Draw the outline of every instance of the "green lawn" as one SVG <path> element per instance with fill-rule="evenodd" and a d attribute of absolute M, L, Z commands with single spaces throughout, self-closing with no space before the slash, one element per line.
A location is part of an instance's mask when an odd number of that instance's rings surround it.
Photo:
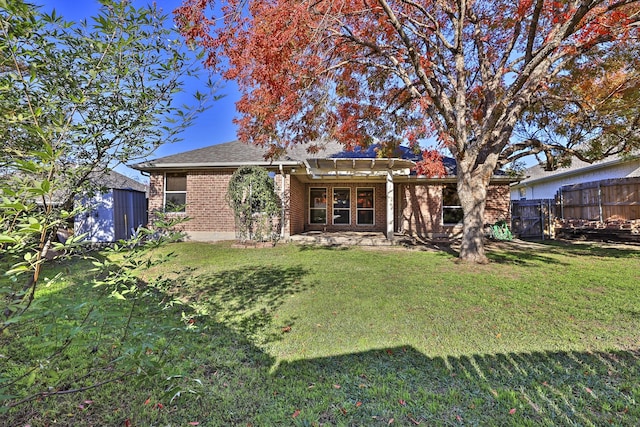
<path fill-rule="evenodd" d="M 299 425 L 635 425 L 640 423 L 640 249 L 636 246 L 602 248 L 598 245 L 550 243 L 525 246 L 508 243 L 490 250 L 491 264 L 480 266 L 458 264 L 452 253 L 402 249 L 317 248 L 286 245 L 262 249 L 235 249 L 229 244 L 180 243 L 168 248 L 177 255 L 174 261 L 156 268 L 144 279 L 160 275 L 168 279 L 162 291 L 134 307 L 136 314 L 127 340 L 149 341 L 147 351 L 137 357 L 160 358 L 159 376 L 141 381 L 126 379 L 78 394 L 38 400 L 8 413 L 15 425 L 240 425 L 244 426 Z M 64 300 L 88 300 L 111 318 L 80 340 L 62 365 L 81 371 L 112 350 L 87 351 L 94 337 L 109 337 L 109 329 L 128 320 L 131 302 L 108 299 L 86 284 L 86 268 L 81 265 L 65 265 L 67 281 L 42 290 L 50 298 L 49 309 Z M 33 324 L 0 338 L 0 353 L 12 362 L 4 369 L 20 371 L 19 362 L 37 359 L 41 346 L 61 331 Z M 46 387 L 49 377 L 31 379 L 29 388 Z M 164 302 L 177 298 L 189 305 L 164 309 Z M 192 327 L 185 332 L 180 316 Z M 69 387 L 80 381 L 69 375 Z"/>

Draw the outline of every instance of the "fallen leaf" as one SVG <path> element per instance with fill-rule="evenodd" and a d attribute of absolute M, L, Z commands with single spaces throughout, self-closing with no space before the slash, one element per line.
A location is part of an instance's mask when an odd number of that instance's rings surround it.
<path fill-rule="evenodd" d="M 406 406 L 406 401 L 402 400 L 404 399 L 399 399 L 398 403 L 403 406 Z"/>
<path fill-rule="evenodd" d="M 286 326 L 282 328 L 282 333 L 286 333 L 291 331 L 291 326 Z"/>
<path fill-rule="evenodd" d="M 357 404 L 354 406 L 359 407 L 363 404 L 361 403 L 363 402 L 359 401 L 355 403 Z"/>
<path fill-rule="evenodd" d="M 341 387 L 339 384 L 335 384 L 333 385 L 334 389 L 340 389 Z"/>
<path fill-rule="evenodd" d="M 195 426 L 199 425 L 199 422 L 195 421 L 191 421 L 193 422 L 190 422 L 187 424 Z"/>
<path fill-rule="evenodd" d="M 460 415 L 456 415 L 456 419 L 458 422 L 462 422 L 462 417 Z"/>
<path fill-rule="evenodd" d="M 496 333 L 496 338 L 499 339 L 500 339 L 502 335 L 503 334 L 499 333 L 497 335 Z"/>
<path fill-rule="evenodd" d="M 146 405 L 150 404 L 151 401 L 149 397 L 146 401 L 145 399 L 144 405 Z"/>
<path fill-rule="evenodd" d="M 293 414 L 292 413 L 292 418 L 295 418 L 299 416 L 300 414 L 300 410 L 295 410 Z"/>
<path fill-rule="evenodd" d="M 131 421 L 127 418 L 126 420 L 125 418 L 124 425 L 126 427 L 131 427 Z"/>
<path fill-rule="evenodd" d="M 420 425 L 420 422 L 419 422 L 413 418 L 409 416 L 408 415 L 408 419 L 415 425 Z"/>
<path fill-rule="evenodd" d="M 509 412 L 509 414 L 513 415 L 514 414 L 516 413 L 516 408 L 512 408 Z"/>
<path fill-rule="evenodd" d="M 347 415 L 347 412 L 345 408 L 343 407 L 341 407 L 340 410 L 343 415 Z"/>
<path fill-rule="evenodd" d="M 390 425 L 394 423 L 394 419 L 392 418 L 388 421 L 388 425 Z"/>

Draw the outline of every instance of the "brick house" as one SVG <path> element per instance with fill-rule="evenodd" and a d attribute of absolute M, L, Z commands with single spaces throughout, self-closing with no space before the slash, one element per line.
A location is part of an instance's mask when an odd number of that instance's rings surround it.
<path fill-rule="evenodd" d="M 286 239 L 295 235 L 310 232 L 372 232 L 384 234 L 391 241 L 397 233 L 423 238 L 451 237 L 461 233 L 462 210 L 456 194 L 455 160 L 445 158 L 446 176 L 439 178 L 418 177 L 412 170 L 420 157 L 406 148 L 399 148 L 395 157 L 384 158 L 378 157 L 375 147 L 345 151 L 343 146 L 333 142 L 325 143 L 310 155 L 304 146 L 296 146 L 278 160 L 265 160 L 263 148 L 235 141 L 185 152 L 137 164 L 132 166 L 150 176 L 149 211 L 164 210 L 171 204 L 180 205 L 182 213 L 192 219 L 182 225 L 189 238 L 202 241 L 229 240 L 235 239 L 235 227 L 233 214 L 225 199 L 228 183 L 234 171 L 241 166 L 252 165 L 264 167 L 272 173 L 277 193 L 282 201 L 282 237 Z M 485 213 L 486 224 L 509 219 L 510 178 L 496 174 L 491 181 Z"/>

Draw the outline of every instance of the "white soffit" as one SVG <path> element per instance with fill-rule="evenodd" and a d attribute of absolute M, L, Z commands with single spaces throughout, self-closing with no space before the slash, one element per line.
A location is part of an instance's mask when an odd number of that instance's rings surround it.
<path fill-rule="evenodd" d="M 360 177 L 375 176 L 385 176 L 389 171 L 394 175 L 403 175 L 408 176 L 411 170 L 415 165 L 414 161 L 394 158 L 373 158 L 369 159 L 359 158 L 312 158 L 305 160 L 305 164 L 308 174 L 314 177 L 343 177 L 356 176 Z"/>

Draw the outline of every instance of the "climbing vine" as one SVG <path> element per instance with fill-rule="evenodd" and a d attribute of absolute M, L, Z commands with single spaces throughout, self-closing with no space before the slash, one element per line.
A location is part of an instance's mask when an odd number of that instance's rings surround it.
<path fill-rule="evenodd" d="M 273 180 L 266 169 L 255 166 L 245 166 L 235 171 L 230 180 L 227 193 L 227 201 L 234 212 L 237 239 L 243 242 L 249 240 L 262 242 L 269 241 L 274 243 L 278 240 L 281 224 L 280 201 L 275 192 Z"/>

